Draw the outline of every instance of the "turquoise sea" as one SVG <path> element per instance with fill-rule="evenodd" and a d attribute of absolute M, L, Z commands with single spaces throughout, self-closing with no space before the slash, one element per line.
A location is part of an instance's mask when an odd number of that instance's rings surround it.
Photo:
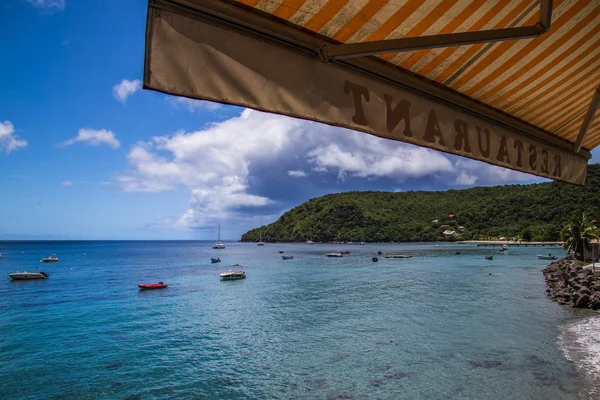
<path fill-rule="evenodd" d="M 404 244 L 330 245 L 226 243 L 225 250 L 212 250 L 210 242 L 172 241 L 160 242 L 0 242 L 0 385 L 1 399 L 162 399 L 185 398 L 220 399 L 563 399 L 598 398 L 600 343 L 594 336 L 600 329 L 597 313 L 561 307 L 546 298 L 542 269 L 548 262 L 535 259 L 537 253 L 565 254 L 558 248 L 512 248 L 507 252 L 470 245 L 430 244 Z M 7 273 L 38 268 L 51 274 L 45 281 L 11 282 Z M 221 282 L 218 275 L 236 262 L 245 265 L 247 280 Z M 166 290 L 140 292 L 136 284 L 161 281 L 170 284 Z M 378 251 L 412 254 L 412 259 L 370 259 Z M 40 264 L 39 259 L 55 252 L 61 261 L 54 264 Z M 353 252 L 341 258 L 326 258 L 325 253 L 339 249 Z M 218 255 L 224 262 L 211 265 L 210 258 Z M 279 250 L 296 259 L 283 261 Z M 495 254 L 491 262 L 482 257 L 487 254 Z"/>

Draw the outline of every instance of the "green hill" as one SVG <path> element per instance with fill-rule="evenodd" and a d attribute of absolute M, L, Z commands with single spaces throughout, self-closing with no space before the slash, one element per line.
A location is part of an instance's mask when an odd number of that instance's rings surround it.
<path fill-rule="evenodd" d="M 442 232 L 446 229 L 454 230 L 463 225 L 466 229 L 458 239 L 483 239 L 503 237 L 520 237 L 526 240 L 558 240 L 561 226 L 573 213 L 589 212 L 596 219 L 600 218 L 600 164 L 588 166 L 587 184 L 582 187 L 558 182 L 524 185 L 509 185 L 434 192 L 418 191 L 396 193 L 390 192 L 351 192 L 328 195 L 310 200 L 288 211 L 272 224 L 251 230 L 242 235 L 242 241 L 258 241 L 261 234 L 263 241 L 275 242 L 330 241 L 359 241 L 362 235 L 367 242 L 407 241 L 432 241 L 443 240 Z"/>

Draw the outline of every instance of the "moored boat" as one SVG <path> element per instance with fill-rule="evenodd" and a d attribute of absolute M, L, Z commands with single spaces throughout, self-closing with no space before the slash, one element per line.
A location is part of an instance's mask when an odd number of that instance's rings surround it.
<path fill-rule="evenodd" d="M 309 240 L 305 243 L 308 244 L 313 244 L 315 243 L 311 240 Z"/>
<path fill-rule="evenodd" d="M 216 243 L 214 244 L 212 248 L 215 249 L 225 249 L 225 245 L 220 241 L 220 224 L 218 227 L 218 239 Z"/>
<path fill-rule="evenodd" d="M 58 262 L 59 260 L 59 258 L 54 254 L 53 254 L 48 257 L 45 257 L 41 259 L 41 262 Z"/>
<path fill-rule="evenodd" d="M 224 280 L 234 280 L 247 278 L 245 272 L 240 269 L 231 269 L 227 271 L 220 274 L 221 279 Z M 243 267 L 239 264 L 234 264 L 233 267 Z"/>
<path fill-rule="evenodd" d="M 491 255 L 487 255 L 483 257 L 487 260 L 493 260 L 493 256 Z"/>
<path fill-rule="evenodd" d="M 141 291 L 142 290 L 162 289 L 167 288 L 168 284 L 164 284 L 163 282 L 157 282 L 159 283 L 141 284 L 137 284 Z"/>
<path fill-rule="evenodd" d="M 343 254 L 340 252 L 332 252 L 325 255 L 328 257 L 343 257 Z"/>
<path fill-rule="evenodd" d="M 221 262 L 221 259 L 219 258 L 211 258 L 211 262 L 213 263 L 217 263 Z"/>
<path fill-rule="evenodd" d="M 280 249 L 279 254 L 283 254 L 284 252 L 285 251 L 281 250 Z"/>
<path fill-rule="evenodd" d="M 282 259 L 285 260 L 289 260 L 294 259 L 294 256 L 282 256 Z"/>
<path fill-rule="evenodd" d="M 45 279 L 49 277 L 49 274 L 48 274 L 44 272 L 29 272 L 25 271 L 23 272 L 17 272 L 9 274 L 9 277 L 14 280 L 28 280 L 41 279 Z"/>
<path fill-rule="evenodd" d="M 412 258 L 412 255 L 400 254 L 389 254 L 384 256 L 386 258 L 392 258 L 399 259 Z"/>
<path fill-rule="evenodd" d="M 546 255 L 542 255 L 538 254 L 537 257 L 538 259 L 547 260 L 556 260 L 557 258 L 558 257 L 551 254 Z"/>
<path fill-rule="evenodd" d="M 379 261 L 378 257 L 372 257 L 372 262 L 378 262 Z"/>

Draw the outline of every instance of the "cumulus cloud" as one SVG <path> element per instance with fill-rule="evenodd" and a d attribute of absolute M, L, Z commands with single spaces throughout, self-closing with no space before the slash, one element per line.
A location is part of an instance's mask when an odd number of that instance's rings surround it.
<path fill-rule="evenodd" d="M 307 173 L 301 170 L 288 170 L 287 172 L 288 176 L 297 177 L 307 177 L 308 175 Z"/>
<path fill-rule="evenodd" d="M 408 145 L 399 145 L 391 146 L 383 140 L 377 140 L 372 137 L 360 135 L 353 135 L 350 144 L 346 143 L 341 145 L 337 143 L 320 146 L 308 152 L 309 162 L 314 163 L 316 171 L 336 170 L 340 179 L 345 179 L 348 175 L 361 178 L 378 177 L 385 177 L 403 180 L 409 177 L 419 177 L 439 172 L 449 172 L 455 170 L 449 159 L 441 153 L 419 147 Z"/>
<path fill-rule="evenodd" d="M 214 111 L 222 107 L 220 103 L 201 100 L 192 99 L 183 97 L 176 97 L 170 99 L 171 104 L 176 107 L 184 107 L 190 112 L 195 112 L 199 110 L 203 110 Z"/>
<path fill-rule="evenodd" d="M 178 227 L 202 228 L 227 219 L 248 221 L 259 216 L 277 215 L 291 205 L 295 205 L 311 197 L 333 191 L 370 189 L 393 190 L 405 182 L 409 190 L 426 181 L 432 182 L 431 186 L 443 188 L 470 185 L 532 180 L 531 176 L 444 154 L 436 151 L 308 121 L 254 111 L 246 109 L 238 116 L 194 132 L 180 131 L 170 135 L 159 136 L 133 146 L 127 155 L 130 168 L 117 177 L 116 181 L 123 190 L 131 192 L 158 192 L 182 187 L 189 189 L 190 199 L 188 210 L 179 217 L 170 220 Z M 310 177 L 301 183 L 289 177 Z"/>
<path fill-rule="evenodd" d="M 13 124 L 9 121 L 5 121 L 0 123 L 0 148 L 5 150 L 4 151 L 8 154 L 17 149 L 23 147 L 27 146 L 27 141 L 18 138 L 18 136 L 14 135 L 15 130 Z"/>
<path fill-rule="evenodd" d="M 97 146 L 105 144 L 115 149 L 119 148 L 120 142 L 116 139 L 115 135 L 112 131 L 103 129 L 99 130 L 87 129 L 83 128 L 78 131 L 78 135 L 62 143 L 65 146 L 69 146 L 73 144 L 78 142 L 82 142 L 93 146 Z"/>
<path fill-rule="evenodd" d="M 456 178 L 456 184 L 462 186 L 485 185 L 501 184 L 510 182 L 514 183 L 535 182 L 543 181 L 547 179 L 534 176 L 524 173 L 508 169 L 495 166 L 482 162 L 464 158 L 454 157 L 456 160 L 454 164 L 458 174 Z"/>
<path fill-rule="evenodd" d="M 140 80 L 131 80 L 123 79 L 121 82 L 113 87 L 113 95 L 119 102 L 125 103 L 128 97 L 135 93 L 137 91 L 141 89 L 142 85 Z"/>
<path fill-rule="evenodd" d="M 54 12 L 64 10 L 66 6 L 66 0 L 25 0 L 36 8 L 44 10 L 46 12 Z"/>

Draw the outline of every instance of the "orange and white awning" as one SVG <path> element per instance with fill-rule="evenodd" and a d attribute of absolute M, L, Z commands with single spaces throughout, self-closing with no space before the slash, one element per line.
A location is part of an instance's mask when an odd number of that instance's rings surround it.
<path fill-rule="evenodd" d="M 600 144 L 600 113 L 597 109 L 600 86 L 600 3 L 596 0 L 513 1 L 455 0 L 245 0 L 239 2 L 216 0 L 149 0 L 144 87 L 176 95 L 222 102 L 327 123 L 431 148 L 546 177 L 579 184 L 584 182 L 589 151 Z"/>

